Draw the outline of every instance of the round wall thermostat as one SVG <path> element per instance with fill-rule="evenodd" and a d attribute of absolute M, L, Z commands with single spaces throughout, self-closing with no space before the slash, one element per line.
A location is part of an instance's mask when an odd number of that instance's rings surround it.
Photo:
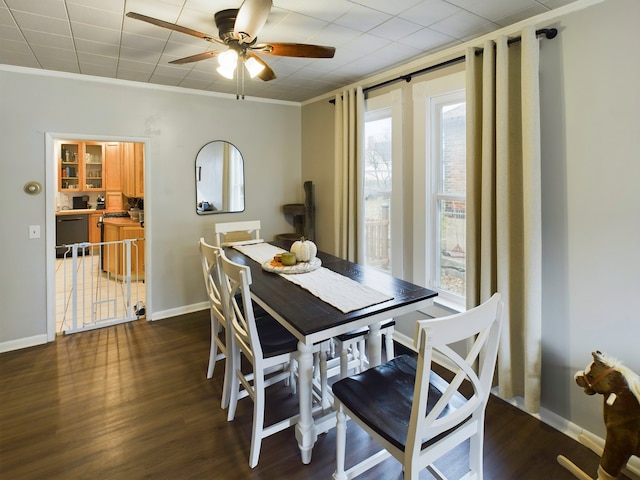
<path fill-rule="evenodd" d="M 35 181 L 31 181 L 31 182 L 26 183 L 23 188 L 26 194 L 36 195 L 39 194 L 42 190 L 42 186 L 39 182 Z"/>

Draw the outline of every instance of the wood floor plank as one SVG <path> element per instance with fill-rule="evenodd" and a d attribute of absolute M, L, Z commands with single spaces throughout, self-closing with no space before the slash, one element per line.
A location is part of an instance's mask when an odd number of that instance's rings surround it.
<path fill-rule="evenodd" d="M 312 463 L 303 466 L 292 428 L 264 440 L 259 464 L 253 471 L 248 466 L 252 413 L 251 400 L 241 399 L 234 422 L 226 422 L 226 412 L 220 409 L 222 364 L 218 364 L 213 379 L 206 380 L 209 340 L 209 312 L 200 312 L 157 322 L 139 321 L 58 338 L 54 343 L 0 355 L 0 479 L 219 479 L 223 480 L 330 479 L 334 469 L 335 436 L 333 431 L 321 436 L 314 449 Z M 485 478 L 490 480 L 539 479 L 569 480 L 575 478 L 556 463 L 556 455 L 564 454 L 595 477 L 598 458 L 583 446 L 497 398 L 492 397 L 488 406 L 485 448 Z M 348 462 L 355 462 L 378 448 L 356 425 L 348 424 Z M 270 414 L 275 416 L 296 406 L 296 399 L 285 387 L 270 392 L 267 401 Z M 362 480 L 382 479 L 399 480 L 403 477 L 399 463 L 388 459 L 382 465 L 362 476 Z M 465 454 L 462 448 L 438 464 L 446 472 L 459 471 Z M 425 471 L 420 478 L 431 479 L 430 473 Z"/>

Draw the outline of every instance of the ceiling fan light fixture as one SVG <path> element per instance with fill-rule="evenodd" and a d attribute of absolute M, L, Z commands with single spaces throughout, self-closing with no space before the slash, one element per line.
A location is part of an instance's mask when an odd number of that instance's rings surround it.
<path fill-rule="evenodd" d="M 237 64 L 238 56 L 237 51 L 230 49 L 223 52 L 218 55 L 218 62 L 221 68 L 230 68 L 235 69 Z"/>
<path fill-rule="evenodd" d="M 235 66 L 235 65 L 231 66 L 221 66 L 217 67 L 216 71 L 225 78 L 232 79 L 234 78 Z"/>
<path fill-rule="evenodd" d="M 244 64 L 251 78 L 254 78 L 260 73 L 264 70 L 265 66 L 255 59 L 255 58 L 251 57 L 246 59 Z"/>

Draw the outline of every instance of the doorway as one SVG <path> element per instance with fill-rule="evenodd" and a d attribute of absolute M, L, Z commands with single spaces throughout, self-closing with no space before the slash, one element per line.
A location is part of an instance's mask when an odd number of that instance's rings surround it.
<path fill-rule="evenodd" d="M 48 133 L 46 137 L 46 183 L 47 335 L 49 341 L 54 340 L 57 334 L 77 331 L 78 324 L 87 324 L 86 318 L 97 320 L 118 316 L 129 321 L 138 318 L 149 318 L 149 301 L 148 296 L 149 248 L 148 227 L 150 219 L 148 206 L 141 215 L 135 207 L 143 207 L 148 167 L 148 138 L 112 137 L 91 135 Z M 88 246 L 81 243 L 79 248 L 60 249 L 56 237 L 58 219 L 79 214 L 88 222 Z M 107 211 L 115 218 L 108 223 L 114 226 L 110 231 L 111 238 L 105 239 L 104 232 L 100 221 Z M 89 322 L 89 329 L 121 322 L 107 321 Z M 67 171 L 62 161 L 75 162 L 76 170 Z M 75 197 L 82 197 L 90 208 L 82 209 L 80 205 Z M 69 156 L 66 152 L 72 148 L 79 148 Z M 83 322 L 73 323 L 72 319 L 81 317 Z M 118 304 L 123 305 L 124 311 L 117 312 Z M 108 169 L 107 162 L 118 161 Z M 114 156 L 121 151 L 123 156 Z M 114 231 L 119 240 L 113 238 Z M 137 159 L 138 165 L 131 163 Z"/>

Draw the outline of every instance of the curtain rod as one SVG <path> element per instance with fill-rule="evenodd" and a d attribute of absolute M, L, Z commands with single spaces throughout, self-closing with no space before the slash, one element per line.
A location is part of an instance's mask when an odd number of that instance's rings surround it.
<path fill-rule="evenodd" d="M 411 82 L 413 76 L 419 75 L 425 73 L 459 63 L 463 62 L 465 60 L 465 56 L 460 56 L 413 72 L 364 88 L 363 89 L 363 93 L 403 80 L 407 82 Z M 542 29 L 536 30 L 536 36 L 544 35 L 548 39 L 552 39 L 556 37 L 558 33 L 557 29 L 553 28 L 548 29 Z M 521 36 L 510 38 L 507 42 L 509 45 L 521 41 Z M 482 49 L 478 49 L 477 54 L 482 54 Z M 329 103 L 335 103 L 335 99 L 330 99 Z"/>

